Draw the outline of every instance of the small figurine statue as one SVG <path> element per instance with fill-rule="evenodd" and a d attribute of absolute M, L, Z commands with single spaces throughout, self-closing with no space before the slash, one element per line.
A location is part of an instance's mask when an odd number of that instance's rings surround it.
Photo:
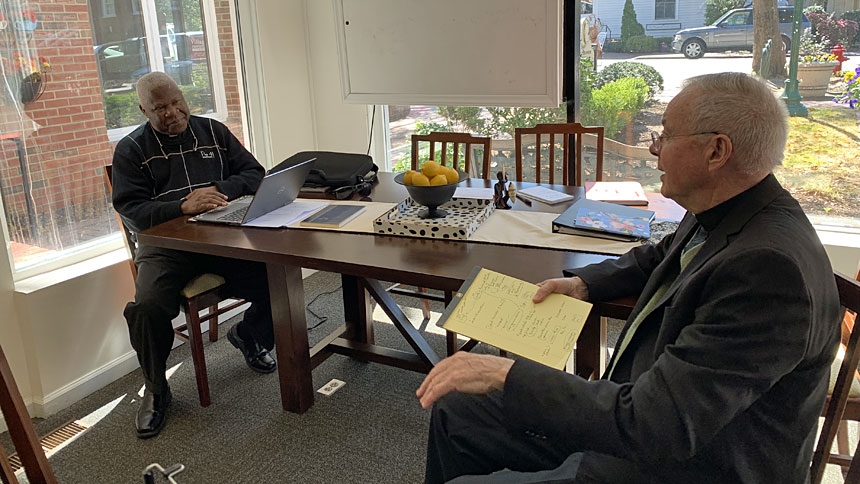
<path fill-rule="evenodd" d="M 501 209 L 509 209 L 512 207 L 508 205 L 509 197 L 508 191 L 506 187 L 507 181 L 508 183 L 507 177 L 504 171 L 497 172 L 497 177 L 498 181 L 494 186 L 494 203 L 496 208 Z"/>

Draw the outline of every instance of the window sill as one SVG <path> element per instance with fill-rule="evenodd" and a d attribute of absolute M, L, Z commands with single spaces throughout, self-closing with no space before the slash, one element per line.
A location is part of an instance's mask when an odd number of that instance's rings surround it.
<path fill-rule="evenodd" d="M 121 248 L 74 264 L 51 271 L 15 282 L 15 292 L 18 294 L 30 294 L 80 277 L 128 260 L 129 256 L 125 248 Z"/>

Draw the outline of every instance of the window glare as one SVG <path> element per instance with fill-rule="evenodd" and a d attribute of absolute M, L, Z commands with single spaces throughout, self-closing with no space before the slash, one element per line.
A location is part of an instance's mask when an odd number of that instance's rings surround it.
<path fill-rule="evenodd" d="M 44 270 L 85 254 L 112 247 L 118 227 L 103 176 L 103 166 L 111 161 L 115 143 L 145 120 L 140 112 L 134 83 L 149 70 L 161 70 L 172 76 L 180 86 L 194 115 L 218 115 L 239 139 L 244 139 L 238 77 L 234 69 L 222 73 L 221 60 L 231 63 L 236 57 L 231 22 L 233 4 L 227 1 L 204 7 L 200 0 L 178 0 L 167 2 L 156 0 L 88 0 L 84 9 L 56 8 L 56 1 L 8 0 L 0 3 L 0 36 L 0 134 L 0 188 L 16 278 Z M 209 43 L 231 39 L 214 53 Z"/>

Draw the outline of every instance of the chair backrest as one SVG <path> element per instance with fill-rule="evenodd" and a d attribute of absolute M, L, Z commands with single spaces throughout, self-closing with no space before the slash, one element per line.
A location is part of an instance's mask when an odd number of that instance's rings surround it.
<path fill-rule="evenodd" d="M 848 318 L 852 321 L 850 333 L 845 343 L 845 353 L 835 383 L 832 394 L 826 404 L 824 411 L 824 421 L 817 445 L 814 452 L 811 467 L 810 483 L 817 484 L 821 482 L 826 464 L 830 456 L 830 452 L 846 406 L 852 381 L 860 362 L 860 349 L 857 344 L 860 339 L 860 331 L 854 331 L 853 318 L 860 310 L 860 282 L 839 273 L 835 273 L 839 295 L 840 303 L 844 311 L 841 318 L 844 323 Z"/>
<path fill-rule="evenodd" d="M 419 142 L 429 142 L 430 152 L 429 159 L 436 161 L 443 166 L 449 166 L 458 167 L 460 158 L 461 146 L 464 160 L 464 171 L 470 175 L 485 179 L 489 179 L 490 166 L 491 138 L 474 136 L 467 133 L 443 132 L 434 132 L 424 135 L 412 135 L 411 168 L 418 171 L 419 163 Z M 483 147 L 483 157 L 479 167 L 473 166 L 473 149 L 479 145 Z M 453 160 L 448 160 L 448 144 L 453 146 Z M 436 144 L 441 142 L 441 151 L 437 157 Z M 480 167 L 480 172 L 476 171 Z"/>
<path fill-rule="evenodd" d="M 0 409 L 9 429 L 9 434 L 23 466 L 29 482 L 56 484 L 56 479 L 46 457 L 40 441 L 37 436 L 34 428 L 3 351 L 0 346 Z M 18 482 L 10 466 L 4 451 L 0 447 L 0 476 L 3 482 L 12 483 Z"/>
<path fill-rule="evenodd" d="M 583 126 L 578 123 L 565 123 L 563 124 L 539 124 L 531 128 L 515 128 L 515 139 L 516 181 L 532 181 L 539 183 L 544 182 L 542 174 L 544 167 L 541 162 L 542 154 L 545 147 L 548 154 L 546 168 L 548 176 L 546 182 L 554 185 L 560 182 L 556 179 L 556 148 L 561 147 L 561 170 L 562 178 L 560 184 L 579 186 L 583 185 L 583 164 L 582 160 L 583 146 L 583 134 L 591 134 L 596 136 L 595 173 L 595 181 L 602 181 L 604 140 L 604 126 Z M 534 179 L 524 180 L 523 148 L 524 146 L 523 137 L 527 135 L 534 135 L 535 157 L 535 174 Z"/>
<path fill-rule="evenodd" d="M 133 277 L 136 281 L 137 275 L 137 268 L 134 262 L 137 247 L 130 231 L 125 226 L 121 218 L 117 212 L 114 212 L 116 216 L 118 224 L 123 235 L 124 244 L 130 255 L 129 263 Z M 112 193 L 112 164 L 104 165 L 104 175 L 107 188 L 109 193 Z"/>

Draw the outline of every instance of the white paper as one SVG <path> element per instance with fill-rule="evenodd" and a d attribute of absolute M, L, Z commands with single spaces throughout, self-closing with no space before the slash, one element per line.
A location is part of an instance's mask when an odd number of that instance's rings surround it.
<path fill-rule="evenodd" d="M 576 198 L 572 195 L 567 194 L 542 186 L 534 186 L 517 191 L 517 196 L 521 196 L 546 203 L 551 204 L 558 203 Z"/>
<path fill-rule="evenodd" d="M 289 204 L 242 225 L 253 227 L 284 227 L 304 218 L 316 212 L 329 205 L 328 201 L 322 201 L 297 200 Z"/>
<path fill-rule="evenodd" d="M 457 187 L 453 196 L 455 198 L 484 199 L 494 199 L 494 191 L 492 188 L 476 187 Z"/>

